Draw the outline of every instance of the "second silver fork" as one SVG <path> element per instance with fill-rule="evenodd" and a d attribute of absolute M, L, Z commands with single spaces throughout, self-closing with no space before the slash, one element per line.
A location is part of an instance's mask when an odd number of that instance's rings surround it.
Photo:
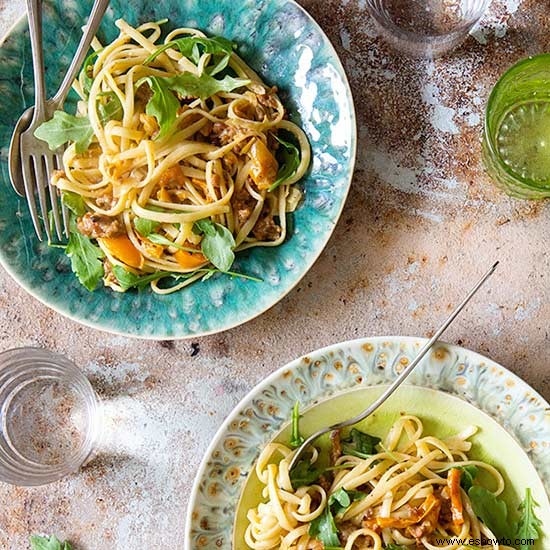
<path fill-rule="evenodd" d="M 27 7 L 33 62 L 35 101 L 34 113 L 29 127 L 20 135 L 20 160 L 26 196 L 36 234 L 42 240 L 42 225 L 45 229 L 48 238 L 51 242 L 51 233 L 49 219 L 49 203 L 51 204 L 54 218 L 59 238 L 61 238 L 58 202 L 56 192 L 52 185 L 49 177 L 53 172 L 55 165 L 59 166 L 59 153 L 53 154 L 46 143 L 35 138 L 34 132 L 46 119 L 44 69 L 42 39 L 42 0 L 27 0 Z M 38 194 L 41 215 L 43 223 L 41 224 L 37 209 L 35 197 L 35 189 Z M 48 181 L 48 194 L 46 190 L 45 181 Z"/>
<path fill-rule="evenodd" d="M 42 0 L 27 0 L 27 5 L 33 62 L 35 90 L 35 104 L 33 116 L 29 126 L 19 137 L 15 134 L 30 114 L 32 107 L 27 110 L 18 121 L 10 149 L 10 175 L 15 188 L 21 173 L 28 204 L 36 234 L 41 241 L 44 227 L 48 240 L 52 240 L 52 233 L 49 216 L 50 206 L 58 239 L 63 239 L 57 188 L 50 181 L 54 170 L 63 168 L 63 149 L 51 151 L 46 142 L 34 137 L 34 131 L 45 121 L 51 118 L 56 110 L 62 109 L 67 95 L 93 40 L 110 0 L 95 0 L 91 13 L 74 57 L 55 98 L 45 101 L 44 67 L 42 41 Z M 61 206 L 64 234 L 68 236 L 68 216 L 65 208 Z M 38 197 L 38 209 L 36 203 L 35 190 Z"/>

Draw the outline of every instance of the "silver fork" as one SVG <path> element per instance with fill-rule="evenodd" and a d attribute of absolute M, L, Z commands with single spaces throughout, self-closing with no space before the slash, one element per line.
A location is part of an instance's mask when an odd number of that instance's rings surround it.
<path fill-rule="evenodd" d="M 35 197 L 36 189 L 43 224 L 48 240 L 52 240 L 51 230 L 48 215 L 48 203 L 50 204 L 58 238 L 62 239 L 62 233 L 57 190 L 51 183 L 51 177 L 54 169 L 62 169 L 63 165 L 62 161 L 63 149 L 52 152 L 46 143 L 33 135 L 38 126 L 52 117 L 55 111 L 63 108 L 64 103 L 73 82 L 86 56 L 110 0 L 95 0 L 86 26 L 70 66 L 56 95 L 51 99 L 45 101 L 44 68 L 42 42 L 42 0 L 27 0 L 35 85 L 35 106 L 28 109 L 22 115 L 20 120 L 32 118 L 30 124 L 17 140 L 18 121 L 10 149 L 10 174 L 13 186 L 17 187 L 20 166 L 26 196 L 36 234 L 42 241 L 42 230 Z M 68 236 L 68 217 L 66 207 L 61 206 L 64 232 Z M 23 129 L 27 126 L 22 122 Z"/>
<path fill-rule="evenodd" d="M 33 60 L 35 103 L 34 114 L 28 129 L 21 134 L 20 142 L 21 162 L 25 192 L 36 234 L 42 241 L 42 231 L 37 209 L 34 190 L 38 192 L 41 213 L 48 240 L 52 240 L 49 224 L 47 198 L 44 180 L 53 170 L 55 156 L 49 149 L 46 143 L 34 137 L 34 132 L 46 119 L 45 104 L 45 94 L 44 71 L 42 40 L 42 0 L 27 0 L 27 8 Z M 54 210 L 57 210 L 57 201 L 49 183 L 50 195 L 50 201 L 55 204 Z M 59 219 L 59 211 L 56 215 Z"/>
<path fill-rule="evenodd" d="M 356 424 L 374 413 L 408 377 L 423 358 L 477 292 L 497 268 L 499 261 L 496 261 L 493 265 L 477 283 L 462 302 L 458 305 L 448 318 L 432 337 L 422 348 L 414 359 L 376 401 L 369 405 L 367 409 L 358 415 L 352 418 L 331 426 L 322 428 L 307 438 L 296 450 L 289 465 L 289 470 L 292 470 L 297 464 L 300 458 L 309 445 L 323 434 Z"/>

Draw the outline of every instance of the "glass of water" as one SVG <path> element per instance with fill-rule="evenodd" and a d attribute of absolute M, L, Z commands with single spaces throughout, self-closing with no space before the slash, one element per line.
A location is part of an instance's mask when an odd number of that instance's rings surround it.
<path fill-rule="evenodd" d="M 472 29 L 479 21 L 490 4 L 490 0 L 367 0 L 367 7 L 378 29 L 385 40 L 391 45 L 397 49 L 413 56 L 436 57 L 457 46 L 464 40 Z"/>
<path fill-rule="evenodd" d="M 100 415 L 99 402 L 89 381 L 75 365 L 63 356 L 46 350 L 35 348 L 17 348 L 0 353 L 0 481 L 23 486 L 34 486 L 53 482 L 79 469 L 91 454 L 99 434 Z"/>

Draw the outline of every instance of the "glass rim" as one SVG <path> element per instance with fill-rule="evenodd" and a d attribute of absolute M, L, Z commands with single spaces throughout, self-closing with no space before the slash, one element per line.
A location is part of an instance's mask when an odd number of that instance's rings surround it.
<path fill-rule="evenodd" d="M 35 467 L 28 466 L 21 468 L 12 465 L 10 461 L 1 461 L 0 468 L 4 470 L 0 475 L 0 481 L 19 486 L 41 486 L 57 481 L 77 471 L 92 455 L 100 434 L 100 425 L 93 423 L 90 431 L 86 436 L 79 449 L 60 464 L 51 465 L 35 463 Z M 60 353 L 44 348 L 29 346 L 11 348 L 0 352 L 0 363 L 5 362 L 5 366 L 0 364 L 0 373 L 14 359 L 25 363 L 34 359 L 43 360 L 68 371 L 67 375 L 74 379 L 78 386 L 77 390 L 85 400 L 88 407 L 96 414 L 100 414 L 101 402 L 89 380 L 71 359 Z"/>
<path fill-rule="evenodd" d="M 428 34 L 420 35 L 412 31 L 403 28 L 393 22 L 386 19 L 382 19 L 379 14 L 379 11 L 374 8 L 367 3 L 367 8 L 369 12 L 378 25 L 392 33 L 394 37 L 400 38 L 416 45 L 420 45 L 431 46 L 435 43 L 443 43 L 466 34 L 479 22 L 484 15 L 490 4 L 491 0 L 484 0 L 475 17 L 463 22 L 448 32 L 437 34 Z"/>
<path fill-rule="evenodd" d="M 545 192 L 550 191 L 550 177 L 547 184 L 539 184 L 530 179 L 524 179 L 515 172 L 510 169 L 502 159 L 496 148 L 494 141 L 489 130 L 489 113 L 491 108 L 496 100 L 497 95 L 505 84 L 505 79 L 518 70 L 535 62 L 545 59 L 548 61 L 550 69 L 550 52 L 546 52 L 531 56 L 521 59 L 512 65 L 501 75 L 491 91 L 488 98 L 485 110 L 483 136 L 485 142 L 493 159 L 502 170 L 514 180 L 517 184 L 533 190 Z M 550 97 L 546 102 L 550 104 Z"/>

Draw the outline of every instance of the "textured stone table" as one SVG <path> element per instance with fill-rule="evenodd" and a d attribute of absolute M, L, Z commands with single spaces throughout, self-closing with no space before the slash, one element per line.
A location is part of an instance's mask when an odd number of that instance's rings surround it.
<path fill-rule="evenodd" d="M 78 550 L 182 548 L 185 512 L 193 478 L 204 450 L 218 426 L 241 397 L 268 374 L 291 359 L 328 344 L 365 335 L 427 335 L 464 293 L 466 287 L 497 258 L 503 262 L 499 274 L 447 333 L 447 340 L 486 354 L 518 374 L 550 400 L 550 302 L 549 203 L 513 201 L 496 190 L 481 169 L 480 154 L 481 122 L 486 98 L 498 75 L 511 63 L 523 57 L 550 49 L 550 19 L 545 2 L 538 0 L 495 0 L 482 28 L 457 51 L 438 61 L 414 61 L 394 55 L 377 37 L 365 9 L 365 0 L 302 0 L 303 4 L 325 29 L 342 58 L 352 84 L 357 109 L 360 139 L 356 174 L 344 214 L 326 250 L 305 279 L 281 303 L 256 320 L 223 334 L 182 342 L 139 342 L 91 330 L 55 314 L 22 291 L 4 272 L 0 273 L 0 349 L 23 345 L 44 346 L 68 355 L 86 372 L 104 400 L 108 418 L 106 438 L 99 457 L 77 475 L 44 488 L 25 489 L 0 484 L 0 549 L 25 549 L 30 532 L 54 533 L 72 540 Z M 0 1 L 0 29 L 4 34 L 25 8 L 22 0 Z"/>

